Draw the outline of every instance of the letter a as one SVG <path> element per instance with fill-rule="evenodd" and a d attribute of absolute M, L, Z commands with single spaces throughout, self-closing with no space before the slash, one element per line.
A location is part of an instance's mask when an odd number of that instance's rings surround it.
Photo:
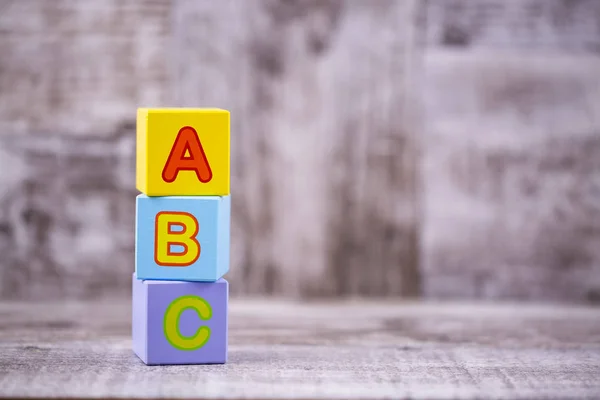
<path fill-rule="evenodd" d="M 180 129 L 174 143 L 166 163 L 162 172 L 162 177 L 165 182 L 170 183 L 174 182 L 179 172 L 185 170 L 190 171 L 194 171 L 199 181 L 203 183 L 209 182 L 212 178 L 212 172 L 206 156 L 196 131 L 194 128 L 187 126 Z"/>

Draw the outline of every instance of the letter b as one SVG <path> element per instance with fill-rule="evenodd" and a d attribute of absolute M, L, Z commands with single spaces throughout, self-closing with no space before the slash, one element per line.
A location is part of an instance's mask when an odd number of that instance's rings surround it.
<path fill-rule="evenodd" d="M 200 255 L 201 248 L 196 236 L 199 230 L 199 225 L 197 220 L 192 214 L 184 212 L 160 212 L 156 215 L 155 226 L 155 262 L 160 266 L 183 267 L 188 266 L 195 263 Z M 174 251 L 175 246 L 181 247 L 180 251 Z"/>
<path fill-rule="evenodd" d="M 230 229 L 230 196 L 177 196 L 151 197 L 139 195 L 136 202 L 136 225 L 135 268 L 138 279 L 181 281 L 197 281 L 214 282 L 229 271 Z"/>

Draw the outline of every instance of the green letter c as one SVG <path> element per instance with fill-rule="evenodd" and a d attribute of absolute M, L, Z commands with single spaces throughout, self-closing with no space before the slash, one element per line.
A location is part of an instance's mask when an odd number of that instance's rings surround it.
<path fill-rule="evenodd" d="M 201 297 L 193 295 L 187 295 L 175 299 L 168 307 L 165 313 L 164 320 L 164 329 L 165 337 L 172 346 L 180 350 L 190 351 L 198 349 L 205 345 L 210 337 L 210 328 L 206 326 L 200 326 L 194 335 L 190 336 L 183 336 L 179 330 L 179 320 L 184 310 L 191 308 L 195 310 L 201 320 L 209 320 L 212 316 L 212 310 L 210 304 Z"/>

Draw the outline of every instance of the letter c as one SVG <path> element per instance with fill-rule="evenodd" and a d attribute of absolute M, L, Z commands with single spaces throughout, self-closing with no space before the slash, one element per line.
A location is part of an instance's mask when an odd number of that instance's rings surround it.
<path fill-rule="evenodd" d="M 165 313 L 164 320 L 164 331 L 167 341 L 174 347 L 180 350 L 189 351 L 197 350 L 205 345 L 210 337 L 211 331 L 209 327 L 205 326 L 200 326 L 192 336 L 186 336 L 182 335 L 179 329 L 180 318 L 183 311 L 190 308 L 195 310 L 201 320 L 209 320 L 212 316 L 212 310 L 210 304 L 204 299 L 198 296 L 192 295 L 187 295 L 178 298 L 171 302 Z"/>

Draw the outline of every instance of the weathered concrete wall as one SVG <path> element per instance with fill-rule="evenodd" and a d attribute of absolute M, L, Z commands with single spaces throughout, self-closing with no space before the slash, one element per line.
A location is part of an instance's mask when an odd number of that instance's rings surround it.
<path fill-rule="evenodd" d="M 168 91 L 168 72 L 164 52 L 168 45 L 171 5 L 168 1 L 3 1 L 0 5 L 0 294 L 5 297 L 38 298 L 67 296 L 88 297 L 111 292 L 123 293 L 129 289 L 128 276 L 133 269 L 134 179 L 134 146 L 135 110 L 138 104 L 164 104 Z"/>
<path fill-rule="evenodd" d="M 340 295 L 404 295 L 585 300 L 600 299 L 600 3 L 592 1 L 500 1 L 334 0 L 320 1 L 228 0 L 219 2 L 182 0 L 83 1 L 0 0 L 0 298 L 93 297 L 108 293 L 127 293 L 133 265 L 134 187 L 134 118 L 136 106 L 219 106 L 232 110 L 232 178 L 233 214 L 231 283 L 233 293 L 303 296 Z"/>
<path fill-rule="evenodd" d="M 184 106 L 219 104 L 233 111 L 233 177 L 232 181 L 234 270 L 230 278 L 245 291 L 290 294 L 416 294 L 418 290 L 416 239 L 414 138 L 405 123 L 406 71 L 409 66 L 410 1 L 327 1 L 289 2 L 252 0 L 243 3 L 232 0 L 223 2 L 216 8 L 206 3 L 191 1 L 178 2 L 175 17 L 175 41 L 177 45 L 175 90 L 178 104 Z"/>
<path fill-rule="evenodd" d="M 425 50 L 419 81 L 423 107 L 423 229 L 422 242 L 424 289 L 425 295 L 517 298 L 598 300 L 600 291 L 600 2 L 516 1 L 456 2 L 430 1 L 422 11 L 423 25 L 418 37 Z"/>

